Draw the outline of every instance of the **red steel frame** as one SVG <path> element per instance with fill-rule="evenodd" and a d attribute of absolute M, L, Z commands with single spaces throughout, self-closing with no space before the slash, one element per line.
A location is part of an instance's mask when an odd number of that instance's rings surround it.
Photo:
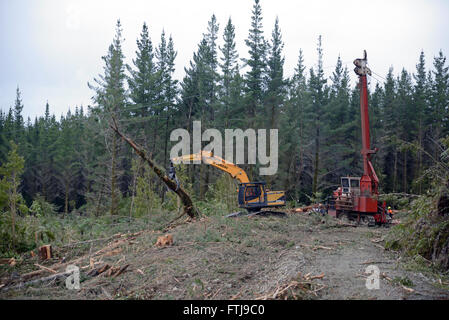
<path fill-rule="evenodd" d="M 364 75 L 360 75 L 360 86 L 361 91 L 360 95 L 361 117 L 362 143 L 362 148 L 361 153 L 363 157 L 364 173 L 361 178 L 360 183 L 360 196 L 354 207 L 354 210 L 362 213 L 377 213 L 378 207 L 377 199 L 372 198 L 378 195 L 378 185 L 379 181 L 374 169 L 370 160 L 372 154 L 376 153 L 377 149 L 371 151 L 370 144 L 370 135 L 369 120 L 368 105 L 367 82 L 367 77 L 365 73 Z"/>
<path fill-rule="evenodd" d="M 385 201 L 379 209 L 377 197 L 379 193 L 378 190 L 379 180 L 371 162 L 371 156 L 377 152 L 377 147 L 372 151 L 370 144 L 370 133 L 368 103 L 367 80 L 367 73 L 372 74 L 366 66 L 366 51 L 364 59 L 358 59 L 353 63 L 358 67 L 354 71 L 359 75 L 361 120 L 362 142 L 362 151 L 364 172 L 360 180 L 360 195 L 352 196 L 352 213 L 358 214 L 359 219 L 361 214 L 367 215 L 372 215 L 378 224 L 383 224 L 387 222 L 385 211 L 386 204 Z M 339 211 L 348 211 L 348 208 L 343 206 L 341 201 L 347 199 L 342 193 L 340 188 L 334 192 L 335 204 L 335 208 L 327 212 L 333 216 L 338 216 Z"/>

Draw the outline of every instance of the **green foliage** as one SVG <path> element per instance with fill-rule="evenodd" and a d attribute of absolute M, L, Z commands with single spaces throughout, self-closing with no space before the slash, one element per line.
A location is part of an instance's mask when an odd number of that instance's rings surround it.
<path fill-rule="evenodd" d="M 403 223 L 394 227 L 386 239 L 386 247 L 395 250 L 399 250 L 412 257 L 420 256 L 425 259 L 432 262 L 438 267 L 447 270 L 449 267 L 449 257 L 447 253 L 449 249 L 449 215 L 447 214 L 448 194 L 449 169 L 441 170 L 442 161 L 436 164 L 430 171 L 436 171 L 435 174 L 439 177 L 434 179 L 433 188 L 425 195 L 419 197 L 412 202 L 410 211 L 408 216 L 401 218 Z"/>
<path fill-rule="evenodd" d="M 414 284 L 412 280 L 411 280 L 406 276 L 404 277 L 396 277 L 393 279 L 393 283 L 395 283 L 408 287 L 414 287 Z"/>
<path fill-rule="evenodd" d="M 209 200 L 217 202 L 217 204 L 224 204 L 224 208 L 229 212 L 238 211 L 238 186 L 235 181 L 226 173 L 222 173 L 218 179 L 215 183 L 210 189 L 207 197 Z"/>
<path fill-rule="evenodd" d="M 17 190 L 21 182 L 20 177 L 22 175 L 24 166 L 24 159 L 18 154 L 17 145 L 11 141 L 10 143 L 12 147 L 11 151 L 8 154 L 6 161 L 0 168 L 0 210 L 8 206 L 12 209 L 12 206 L 16 204 L 19 200 L 20 196 L 17 192 Z"/>
<path fill-rule="evenodd" d="M 45 201 L 44 197 L 39 194 L 37 194 L 36 198 L 32 203 L 32 204 L 29 209 L 29 211 L 37 217 L 46 216 L 46 217 L 55 215 L 57 211 L 57 206 L 46 201 Z"/>
<path fill-rule="evenodd" d="M 138 217 L 146 214 L 150 214 L 154 209 L 159 209 L 161 206 L 161 201 L 158 195 L 152 190 L 152 186 L 149 182 L 151 175 L 146 173 L 143 177 L 137 177 L 137 186 L 135 202 L 136 207 L 135 211 L 135 215 Z"/>
<path fill-rule="evenodd" d="M 135 175 L 136 183 L 136 191 L 135 195 L 134 202 L 133 216 L 137 217 L 141 217 L 145 215 L 149 215 L 155 210 L 161 209 L 162 204 L 160 198 L 154 190 L 155 185 L 151 182 L 154 181 L 156 176 L 154 172 L 147 165 L 139 166 L 141 164 L 140 159 L 133 161 L 133 171 Z"/>
<path fill-rule="evenodd" d="M 13 240 L 10 227 L 12 222 L 10 215 L 4 214 L 0 214 L 0 254 L 5 255 L 25 252 L 33 249 L 43 244 L 51 243 L 56 239 L 56 235 L 61 235 L 61 226 L 56 217 L 30 216 L 18 217 L 15 224 L 15 239 L 16 243 L 14 249 L 11 245 L 12 240 Z"/>
<path fill-rule="evenodd" d="M 384 194 L 378 197 L 380 202 L 384 202 L 385 201 L 387 205 L 387 207 L 390 206 L 395 209 L 397 210 L 408 209 L 412 201 L 413 197 L 414 196 L 410 196 L 398 194 Z"/>
<path fill-rule="evenodd" d="M 324 194 L 321 192 L 317 192 L 310 196 L 308 196 L 310 203 L 323 203 L 324 201 Z"/>

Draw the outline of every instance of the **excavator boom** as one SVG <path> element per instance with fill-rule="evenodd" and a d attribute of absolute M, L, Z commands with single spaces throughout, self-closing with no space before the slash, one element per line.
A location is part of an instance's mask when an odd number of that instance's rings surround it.
<path fill-rule="evenodd" d="M 174 164 L 185 163 L 189 163 L 193 161 L 202 161 L 203 163 L 211 165 L 223 171 L 228 173 L 232 178 L 237 179 L 241 183 L 249 183 L 249 179 L 245 171 L 236 165 L 220 157 L 213 155 L 213 153 L 208 151 L 201 151 L 200 153 L 192 154 L 174 158 L 172 160 Z"/>
<path fill-rule="evenodd" d="M 209 164 L 229 174 L 232 178 L 237 179 L 239 183 L 238 192 L 238 199 L 239 207 L 247 209 L 249 211 L 254 211 L 258 212 L 263 208 L 272 208 L 285 206 L 285 191 L 270 191 L 266 190 L 266 182 L 250 182 L 249 178 L 244 170 L 231 162 L 214 155 L 212 152 L 206 151 L 201 151 L 201 152 L 174 158 L 171 159 L 174 164 L 195 162 Z"/>

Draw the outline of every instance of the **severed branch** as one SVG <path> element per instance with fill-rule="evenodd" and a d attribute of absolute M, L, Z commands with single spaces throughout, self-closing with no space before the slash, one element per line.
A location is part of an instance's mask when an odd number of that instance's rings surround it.
<path fill-rule="evenodd" d="M 191 218 L 199 217 L 199 213 L 194 206 L 192 201 L 190 197 L 181 186 L 179 186 L 165 175 L 164 170 L 160 169 L 146 153 L 144 149 L 129 138 L 125 136 L 119 131 L 115 118 L 112 119 L 114 124 L 110 126 L 123 140 L 127 142 L 144 161 L 146 161 L 156 174 L 167 186 L 169 188 L 178 195 L 181 200 L 183 204 L 183 211 L 182 215 L 187 214 Z"/>
<path fill-rule="evenodd" d="M 29 285 L 34 284 L 41 282 L 48 282 L 57 279 L 69 276 L 70 275 L 74 273 L 71 271 L 69 272 L 65 272 L 54 274 L 53 275 L 33 280 L 20 282 L 20 283 L 14 286 L 10 287 L 3 288 L 3 291 L 7 291 L 11 290 L 20 289 Z"/>

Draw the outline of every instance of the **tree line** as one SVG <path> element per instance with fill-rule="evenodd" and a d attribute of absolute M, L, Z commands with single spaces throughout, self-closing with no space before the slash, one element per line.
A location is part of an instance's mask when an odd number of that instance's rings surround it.
<path fill-rule="evenodd" d="M 96 215 L 125 213 L 142 208 L 159 207 L 172 200 L 163 184 L 152 174 L 110 127 L 112 119 L 116 119 L 121 130 L 145 147 L 152 159 L 164 167 L 168 166 L 171 145 L 170 132 L 178 127 L 192 131 L 193 121 L 201 120 L 203 129 L 279 129 L 279 168 L 276 176 L 257 176 L 258 166 L 243 166 L 252 180 L 265 180 L 272 189 L 286 190 L 288 202 L 305 203 L 325 196 L 337 187 L 341 176 L 362 174 L 359 91 L 357 83 L 351 83 L 348 70 L 339 56 L 330 78 L 324 75 L 322 37 L 317 40 L 317 63 L 309 68 L 304 64 L 303 53 L 300 49 L 293 77 L 284 76 L 284 46 L 279 18 L 275 22 L 271 35 L 264 35 L 262 7 L 259 0 L 255 0 L 251 14 L 251 26 L 245 43 L 248 51 L 246 59 L 241 58 L 236 48 L 235 27 L 230 17 L 222 30 L 213 14 L 181 81 L 174 79 L 176 52 L 174 39 L 163 32 L 156 45 L 149 36 L 149 27 L 145 22 L 137 41 L 137 51 L 128 65 L 122 49 L 122 24 L 117 20 L 115 36 L 103 59 L 103 72 L 87 84 L 93 91 L 92 106 L 75 108 L 59 119 L 52 115 L 47 102 L 44 116 L 23 120 L 23 101 L 18 87 L 14 104 L 7 112 L 0 111 L 0 176 L 2 180 L 1 210 L 10 212 L 12 202 L 30 206 L 36 196 L 56 205 L 61 213 L 67 214 L 73 210 Z M 433 60 L 433 68 L 427 71 L 424 52 L 420 52 L 415 71 L 401 70 L 397 76 L 392 67 L 386 76 L 375 75 L 368 80 L 376 82 L 369 94 L 370 120 L 372 146 L 380 148 L 372 161 L 380 180 L 380 188 L 382 193 L 425 193 L 431 184 L 425 173 L 439 159 L 442 149 L 442 139 L 449 135 L 449 74 L 446 58 L 441 50 Z M 222 172 L 205 165 L 190 165 L 183 172 L 196 200 L 206 200 Z M 9 183 L 14 165 L 23 158 L 23 169 L 19 170 L 20 182 Z M 11 201 L 10 195 L 14 185 L 17 193 Z"/>

